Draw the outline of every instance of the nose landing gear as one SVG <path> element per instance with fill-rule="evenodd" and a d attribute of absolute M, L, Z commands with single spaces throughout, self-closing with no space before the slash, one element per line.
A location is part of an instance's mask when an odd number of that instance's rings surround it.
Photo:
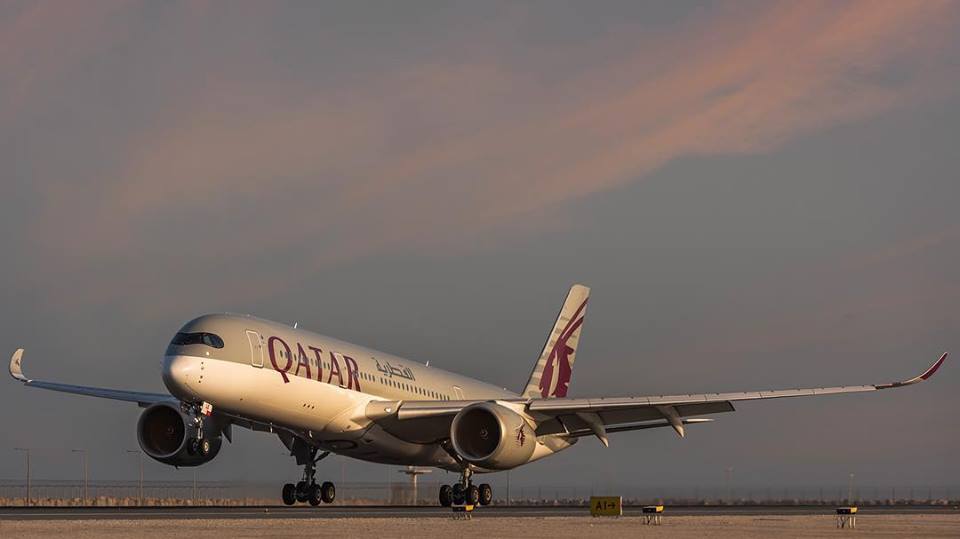
<path fill-rule="evenodd" d="M 330 452 L 324 452 L 317 456 L 318 448 L 310 448 L 302 479 L 296 484 L 288 483 L 283 486 L 282 493 L 282 500 L 285 505 L 293 505 L 298 502 L 302 503 L 306 502 L 313 506 L 317 506 L 322 503 L 331 503 L 335 500 L 336 492 L 334 484 L 328 481 L 318 485 L 315 479 L 316 463 L 328 456 Z"/>
<path fill-rule="evenodd" d="M 187 443 L 187 452 L 191 455 L 199 455 L 203 457 L 207 457 L 211 454 L 212 446 L 210 439 L 204 435 L 204 417 L 211 416 L 213 409 L 212 405 L 206 402 L 199 403 L 187 403 L 181 402 L 181 410 L 189 416 L 191 422 L 190 426 L 194 433 Z"/>

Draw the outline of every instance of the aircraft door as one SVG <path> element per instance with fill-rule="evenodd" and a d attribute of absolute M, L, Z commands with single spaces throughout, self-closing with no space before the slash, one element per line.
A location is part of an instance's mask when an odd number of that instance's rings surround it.
<path fill-rule="evenodd" d="M 251 356 L 251 365 L 255 367 L 262 368 L 264 363 L 263 352 L 263 344 L 260 335 L 256 332 L 248 329 L 246 332 L 250 348 Z"/>
<path fill-rule="evenodd" d="M 453 386 L 453 390 L 456 398 L 458 400 L 464 400 L 464 395 L 461 387 L 457 386 Z"/>

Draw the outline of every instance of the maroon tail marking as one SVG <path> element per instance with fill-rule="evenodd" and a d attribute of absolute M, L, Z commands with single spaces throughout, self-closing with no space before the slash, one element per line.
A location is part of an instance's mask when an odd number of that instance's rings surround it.
<path fill-rule="evenodd" d="M 921 379 L 926 380 L 934 374 L 935 374 L 947 357 L 949 355 L 944 352 L 937 362 L 925 372 L 921 375 Z"/>
<path fill-rule="evenodd" d="M 584 320 L 581 314 L 587 303 L 588 297 L 579 307 L 558 338 L 551 351 L 541 377 L 539 386 L 542 398 L 547 398 L 550 394 L 550 384 L 553 374 L 554 364 L 557 363 L 558 373 L 557 385 L 551 395 L 557 397 L 565 397 L 568 389 L 572 371 L 569 355 L 575 350 L 566 344 L 572 335 L 582 324 Z"/>

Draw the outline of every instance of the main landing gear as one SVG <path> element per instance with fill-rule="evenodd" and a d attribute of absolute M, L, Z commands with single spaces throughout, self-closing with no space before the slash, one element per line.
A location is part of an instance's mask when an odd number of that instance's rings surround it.
<path fill-rule="evenodd" d="M 334 484 L 328 481 L 318 485 L 315 479 L 316 463 L 328 456 L 330 452 L 324 452 L 317 457 L 318 448 L 309 448 L 309 460 L 304 466 L 303 478 L 296 484 L 288 483 L 283 486 L 282 493 L 282 498 L 285 505 L 293 505 L 298 502 L 307 502 L 315 507 L 321 503 L 331 503 L 335 500 L 336 492 Z"/>
<path fill-rule="evenodd" d="M 488 505 L 492 503 L 493 495 L 492 488 L 489 484 L 483 483 L 478 486 L 473 484 L 471 480 L 472 471 L 469 467 L 465 467 L 462 471 L 460 481 L 452 485 L 441 485 L 439 492 L 439 501 L 441 506 L 448 507 L 455 505 Z"/>

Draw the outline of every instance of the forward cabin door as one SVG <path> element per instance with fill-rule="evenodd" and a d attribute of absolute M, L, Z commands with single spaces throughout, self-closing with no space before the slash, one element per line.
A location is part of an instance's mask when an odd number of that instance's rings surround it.
<path fill-rule="evenodd" d="M 262 368 L 264 363 L 263 351 L 263 347 L 260 335 L 256 332 L 248 329 L 246 332 L 250 348 L 251 356 L 251 362 L 252 366 Z"/>
<path fill-rule="evenodd" d="M 457 386 L 453 386 L 453 390 L 455 395 L 456 400 L 464 400 L 464 395 L 461 387 Z"/>

